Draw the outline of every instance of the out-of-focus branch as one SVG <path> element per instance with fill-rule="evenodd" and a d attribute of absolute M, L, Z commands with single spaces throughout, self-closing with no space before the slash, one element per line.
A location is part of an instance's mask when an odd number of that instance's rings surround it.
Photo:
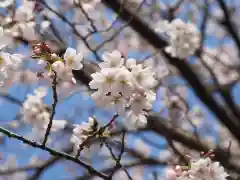
<path fill-rule="evenodd" d="M 41 149 L 50 153 L 51 155 L 60 157 L 71 161 L 82 166 L 87 169 L 90 173 L 94 174 L 104 179 L 107 179 L 107 176 L 104 174 L 100 172 L 95 169 L 90 165 L 85 162 L 78 159 L 64 152 L 60 152 L 48 147 L 44 146 L 33 141 L 27 139 L 15 133 L 9 131 L 4 128 L 0 127 L 0 132 L 4 134 L 10 138 L 13 138 L 18 140 L 24 143 L 33 147 Z"/>
<path fill-rule="evenodd" d="M 22 104 L 22 101 L 18 99 L 17 98 L 12 96 L 8 94 L 2 93 L 0 93 L 0 97 L 11 102 L 15 104 L 20 105 Z"/>
<path fill-rule="evenodd" d="M 53 157 L 48 160 L 42 165 L 38 167 L 36 167 L 36 172 L 28 179 L 31 180 L 35 180 L 39 179 L 43 172 L 56 163 L 63 158 L 59 156 L 55 156 Z M 72 147 L 71 147 L 67 149 L 63 152 L 67 153 L 71 153 L 72 151 Z"/>
<path fill-rule="evenodd" d="M 185 133 L 180 131 L 173 128 L 167 124 L 166 125 L 167 120 L 163 117 L 161 117 L 157 114 L 155 113 L 148 117 L 148 127 L 154 131 L 156 133 L 165 137 L 181 143 L 189 148 L 194 150 L 207 152 L 211 148 L 207 146 L 208 145 L 202 142 L 203 143 L 201 143 L 195 140 L 192 135 L 188 135 Z M 227 168 L 236 172 L 240 173 L 240 167 L 234 164 L 232 164 L 228 158 L 227 154 L 228 154 L 225 150 L 218 148 L 214 150 L 215 155 L 219 162 Z"/>
<path fill-rule="evenodd" d="M 224 0 L 217 0 L 217 1 L 219 5 L 223 11 L 224 15 L 224 18 L 221 23 L 225 26 L 229 33 L 232 37 L 234 41 L 238 48 L 239 54 L 240 56 L 240 39 L 238 33 L 238 32 L 231 19 L 231 14 Z"/>
<path fill-rule="evenodd" d="M 21 172 L 34 170 L 40 167 L 38 166 L 40 165 L 27 165 L 29 166 L 24 166 L 11 169 L 1 170 L 0 172 L 0 176 L 6 175 L 13 174 L 17 172 Z"/>
<path fill-rule="evenodd" d="M 137 160 L 133 162 L 129 163 L 121 163 L 121 166 L 118 166 L 116 169 L 116 166 L 107 168 L 102 170 L 101 171 L 107 174 L 114 172 L 112 171 L 117 171 L 123 167 L 126 169 L 139 165 L 160 166 L 159 167 L 165 166 L 168 164 L 167 161 L 163 161 L 150 157 L 146 157 L 146 155 L 141 152 L 140 152 L 137 150 L 131 149 L 125 146 L 124 151 L 130 155 L 135 158 L 137 158 Z M 82 176 L 81 176 L 75 179 L 78 180 L 87 180 L 92 178 L 93 176 L 87 174 Z M 112 142 L 109 142 L 109 147 L 111 146 L 112 148 L 121 149 L 122 145 L 121 144 L 117 144 Z"/>
<path fill-rule="evenodd" d="M 179 9 L 184 2 L 184 0 L 178 0 L 173 6 L 169 7 L 168 13 L 169 11 L 168 15 L 168 19 L 170 20 L 174 19 L 176 11 Z"/>
<path fill-rule="evenodd" d="M 182 60 L 176 58 L 172 58 L 168 53 L 162 52 L 162 53 L 169 62 L 178 69 L 183 76 L 188 82 L 192 87 L 197 96 L 200 98 L 215 115 L 229 130 L 235 136 L 238 141 L 240 141 L 240 136 L 238 120 L 233 116 L 232 116 L 219 104 L 217 102 L 211 94 L 207 90 L 204 85 L 201 81 L 193 71 L 188 63 Z M 158 35 L 144 22 L 138 17 L 133 14 L 125 7 L 125 8 L 120 15 L 122 19 L 127 21 L 131 18 L 130 26 L 139 34 L 157 49 L 163 48 L 169 44 Z M 116 0 L 102 0 L 105 4 L 116 12 L 122 6 L 120 2 Z"/>
<path fill-rule="evenodd" d="M 56 11 L 52 8 L 43 0 L 39 0 L 48 10 L 55 14 L 57 14 L 55 15 L 71 27 L 73 31 L 84 43 L 89 50 L 93 53 L 96 58 L 96 59 L 100 61 L 100 57 L 99 56 L 96 52 L 97 51 L 94 51 L 86 41 L 86 38 L 81 35 L 73 24 L 63 15 Z"/>

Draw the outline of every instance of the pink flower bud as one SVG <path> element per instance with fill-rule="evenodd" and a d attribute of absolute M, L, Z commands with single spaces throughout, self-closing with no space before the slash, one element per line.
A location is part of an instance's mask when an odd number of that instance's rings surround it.
<path fill-rule="evenodd" d="M 34 48 L 33 52 L 35 56 L 36 55 L 41 55 L 42 53 L 41 49 L 39 48 Z"/>

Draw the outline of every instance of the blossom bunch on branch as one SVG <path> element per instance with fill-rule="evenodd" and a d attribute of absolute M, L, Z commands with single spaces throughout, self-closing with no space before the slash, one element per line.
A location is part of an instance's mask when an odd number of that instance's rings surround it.
<path fill-rule="evenodd" d="M 39 128 L 40 127 L 44 126 L 44 125 L 49 123 L 51 109 L 46 105 L 43 103 L 43 99 L 47 94 L 47 89 L 42 87 L 40 87 L 34 91 L 34 95 L 28 95 L 26 100 L 23 104 L 22 111 L 23 116 L 22 118 L 23 122 L 27 123 Z"/>
<path fill-rule="evenodd" d="M 190 160 L 190 162 L 189 166 L 177 166 L 174 172 L 170 171 L 168 171 L 167 176 L 168 180 L 190 180 L 188 179 L 195 180 L 226 180 L 229 175 L 229 174 L 225 172 L 225 170 L 220 164 L 220 163 L 211 159 L 214 155 L 210 149 L 209 153 L 204 154 L 204 152 L 202 157 L 196 160 Z"/>
<path fill-rule="evenodd" d="M 92 74 L 92 80 L 89 84 L 91 89 L 96 90 L 91 96 L 98 106 L 107 108 L 111 108 L 119 114 L 126 118 L 128 121 L 128 125 L 131 125 L 133 127 L 141 127 L 145 125 L 147 121 L 146 119 L 147 111 L 151 109 L 156 96 L 152 89 L 156 84 L 155 73 L 152 68 L 152 67 L 141 64 L 137 64 L 136 59 L 124 59 L 119 51 L 116 50 L 112 52 L 105 52 L 102 57 L 103 61 L 99 65 L 100 71 Z"/>
<path fill-rule="evenodd" d="M 47 94 L 47 88 L 43 87 L 40 87 L 35 90 L 33 95 L 28 95 L 26 100 L 24 101 L 21 112 L 23 116 L 22 120 L 25 124 L 29 124 L 33 126 L 35 128 L 39 130 L 46 130 L 51 118 L 52 109 L 46 104 L 42 101 Z M 57 131 L 64 128 L 67 124 L 66 120 L 53 120 L 52 124 L 51 131 Z"/>
<path fill-rule="evenodd" d="M 164 33 L 168 36 L 169 40 L 168 42 L 169 44 L 165 49 L 165 51 L 169 53 L 174 57 L 181 58 L 179 59 L 184 59 L 194 54 L 197 48 L 199 48 L 200 44 L 200 34 L 196 26 L 190 22 L 186 23 L 184 22 L 180 19 L 175 19 L 170 22 L 166 21 L 167 20 L 160 21 L 155 29 L 156 32 Z"/>
<path fill-rule="evenodd" d="M 104 140 L 110 136 L 110 123 L 109 125 L 101 126 L 100 125 L 95 117 L 89 117 L 88 120 L 88 122 L 84 122 L 81 124 L 75 124 L 74 126 L 72 135 L 70 140 L 74 145 L 74 149 L 77 158 L 80 154 L 80 153 L 84 148 L 85 147 L 89 147 L 91 143 L 91 141 L 96 139 L 97 138 L 101 140 Z M 114 121 L 115 119 L 115 118 L 111 120 Z"/>

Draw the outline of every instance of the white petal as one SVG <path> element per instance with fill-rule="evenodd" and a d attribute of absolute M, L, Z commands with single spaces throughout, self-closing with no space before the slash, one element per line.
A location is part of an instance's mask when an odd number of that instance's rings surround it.
<path fill-rule="evenodd" d="M 67 121 L 65 120 L 53 120 L 52 123 L 53 121 L 52 126 L 52 127 L 51 131 L 55 132 L 65 128 L 67 124 Z"/>
<path fill-rule="evenodd" d="M 132 67 L 136 66 L 136 60 L 132 58 L 130 59 L 128 59 L 126 63 L 126 65 L 128 68 L 132 68 Z"/>
<path fill-rule="evenodd" d="M 76 55 L 76 50 L 72 48 L 67 48 L 67 49 L 64 55 L 64 59 L 67 60 L 68 58 Z"/>
<path fill-rule="evenodd" d="M 81 62 L 74 62 L 72 66 L 73 71 L 74 70 L 78 70 L 82 69 L 83 66 Z"/>

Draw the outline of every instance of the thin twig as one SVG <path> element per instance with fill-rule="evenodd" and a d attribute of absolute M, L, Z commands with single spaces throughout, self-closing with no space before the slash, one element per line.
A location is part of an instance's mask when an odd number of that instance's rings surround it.
<path fill-rule="evenodd" d="M 58 101 L 57 90 L 56 88 L 57 84 L 57 75 L 56 71 L 52 70 L 54 74 L 52 85 L 53 97 L 52 109 L 50 118 L 48 126 L 46 132 L 43 143 L 42 145 L 45 146 L 49 135 L 51 130 L 52 126 L 53 119 L 56 111 L 56 106 Z"/>
<path fill-rule="evenodd" d="M 126 174 L 130 180 L 134 180 L 132 178 L 125 167 L 120 163 L 124 152 L 125 150 L 125 133 L 127 132 L 123 131 L 121 142 L 121 146 L 119 155 L 117 156 L 119 157 L 114 156 L 116 155 L 114 154 L 112 149 L 108 143 L 106 141 L 105 144 L 106 146 L 110 152 L 111 155 L 116 162 L 116 164 L 114 168 L 108 178 L 110 180 L 111 180 L 114 174 L 117 170 L 122 169 Z"/>

